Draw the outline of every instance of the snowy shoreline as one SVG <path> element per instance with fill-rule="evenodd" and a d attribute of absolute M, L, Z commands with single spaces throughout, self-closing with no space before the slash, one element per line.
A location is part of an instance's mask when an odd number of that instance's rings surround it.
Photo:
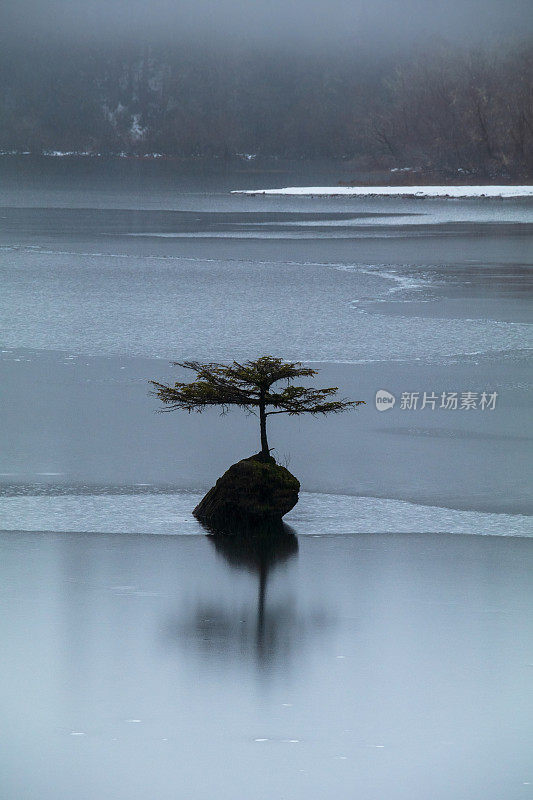
<path fill-rule="evenodd" d="M 318 196 L 395 196 L 423 198 L 428 197 L 469 198 L 500 198 L 533 197 L 533 185 L 521 185 L 517 186 L 505 185 L 472 185 L 468 186 L 367 186 L 305 187 L 291 187 L 275 189 L 232 190 L 232 194 L 261 195 Z"/>

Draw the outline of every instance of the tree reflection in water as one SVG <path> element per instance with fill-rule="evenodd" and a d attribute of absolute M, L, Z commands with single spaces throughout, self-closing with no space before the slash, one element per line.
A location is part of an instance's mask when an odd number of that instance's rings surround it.
<path fill-rule="evenodd" d="M 276 566 L 294 557 L 298 552 L 298 542 L 296 536 L 289 527 L 285 525 L 285 530 L 278 535 L 249 537 L 229 536 L 222 534 L 210 536 L 210 541 L 231 566 L 247 570 L 259 576 L 257 603 L 257 613 L 255 638 L 258 661 L 263 662 L 267 659 L 276 639 L 276 629 L 287 620 L 290 609 L 285 609 L 285 616 L 281 611 L 273 612 L 266 620 L 265 611 L 266 590 L 269 574 Z"/>
<path fill-rule="evenodd" d="M 234 568 L 246 571 L 258 577 L 257 598 L 253 607 L 247 606 L 236 609 L 227 608 L 225 596 L 218 602 L 199 602 L 183 620 L 174 622 L 169 632 L 173 639 L 185 643 L 206 657 L 252 660 L 262 669 L 272 668 L 281 661 L 287 662 L 295 645 L 300 647 L 310 633 L 329 626 L 331 620 L 322 612 L 310 608 L 306 614 L 296 609 L 292 594 L 282 591 L 269 599 L 267 590 L 271 574 L 279 566 L 295 558 L 298 552 L 298 539 L 289 527 L 284 525 L 278 532 L 265 535 L 249 535 L 209 534 L 208 540 L 225 562 Z"/>

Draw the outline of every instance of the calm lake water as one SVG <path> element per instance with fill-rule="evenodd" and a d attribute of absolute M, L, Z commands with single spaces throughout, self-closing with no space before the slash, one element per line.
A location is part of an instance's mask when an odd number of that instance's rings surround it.
<path fill-rule="evenodd" d="M 2 573 L 0 629 L 4 646 L 0 669 L 3 726 L 0 765 L 2 796 L 11 800 L 92 800 L 254 798 L 400 800 L 521 800 L 530 796 L 532 782 L 530 705 L 533 658 L 531 613 L 533 553 L 530 539 L 420 534 L 300 536 L 277 552 L 256 556 L 218 547 L 205 536 L 0 534 Z"/>
<path fill-rule="evenodd" d="M 528 707 L 533 669 L 531 626 L 531 342 L 533 201 L 258 197 L 230 195 L 231 188 L 330 184 L 353 177 L 349 165 L 246 163 L 238 165 L 2 159 L 0 163 L 0 387 L 4 424 L 0 431 L 0 629 L 7 653 L 0 667 L 0 695 L 5 723 L 0 750 L 0 783 L 5 800 L 200 798 L 416 800 L 522 800 L 533 790 Z M 278 552 L 242 553 L 213 542 L 189 514 L 199 497 L 231 462 L 258 450 L 257 420 L 240 414 L 159 415 L 147 381 L 186 378 L 170 360 L 253 358 L 265 353 L 310 362 L 320 371 L 316 380 L 368 405 L 327 420 L 273 418 L 270 435 L 276 454 L 302 480 L 302 499 L 287 519 L 295 535 Z M 380 388 L 396 396 L 393 409 L 378 412 L 374 399 Z M 459 408 L 441 408 L 441 397 L 457 391 Z M 460 408 L 465 392 L 473 392 L 476 408 Z M 494 395 L 494 408 L 482 408 L 481 394 Z"/>

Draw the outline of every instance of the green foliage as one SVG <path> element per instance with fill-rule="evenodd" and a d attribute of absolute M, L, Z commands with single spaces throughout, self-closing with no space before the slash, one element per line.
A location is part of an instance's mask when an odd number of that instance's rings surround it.
<path fill-rule="evenodd" d="M 300 362 L 286 362 L 278 358 L 263 356 L 255 361 L 237 362 L 228 365 L 217 363 L 203 364 L 197 361 L 175 362 L 175 365 L 195 371 L 198 379 L 190 383 L 177 382 L 172 386 L 153 381 L 154 393 L 164 405 L 163 411 L 182 410 L 201 412 L 208 406 L 221 406 L 223 414 L 232 404 L 240 407 L 252 413 L 257 408 L 264 411 L 265 416 L 283 413 L 294 415 L 308 413 L 315 415 L 341 412 L 365 402 L 330 398 L 337 393 L 337 387 L 317 389 L 301 386 L 296 386 L 291 383 L 297 377 L 310 377 L 318 374 L 316 370 L 302 366 Z M 288 383 L 284 388 L 271 390 L 273 384 L 283 380 Z"/>
<path fill-rule="evenodd" d="M 239 406 L 249 413 L 259 412 L 261 440 L 260 458 L 266 461 L 270 458 L 266 426 L 267 417 L 274 414 L 297 415 L 307 413 L 314 415 L 342 412 L 365 402 L 333 398 L 337 391 L 337 387 L 317 389 L 303 386 L 295 386 L 291 383 L 295 378 L 315 376 L 316 371 L 297 362 L 286 362 L 278 358 L 264 356 L 254 361 L 242 363 L 234 361 L 230 364 L 211 363 L 205 364 L 196 361 L 174 362 L 176 366 L 193 370 L 198 379 L 190 383 L 177 382 L 172 386 L 151 381 L 155 388 L 153 392 L 164 403 L 162 411 L 181 410 L 201 412 L 208 406 L 220 406 L 224 414 L 230 406 Z M 272 390 L 271 386 L 280 381 L 287 381 L 284 388 Z"/>

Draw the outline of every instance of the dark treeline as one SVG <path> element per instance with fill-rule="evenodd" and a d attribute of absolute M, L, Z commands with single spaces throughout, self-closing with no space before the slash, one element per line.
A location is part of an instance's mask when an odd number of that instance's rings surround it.
<path fill-rule="evenodd" d="M 242 153 L 293 158 L 350 158 L 366 168 L 407 166 L 425 170 L 467 170 L 480 175 L 521 177 L 533 174 L 533 47 L 524 43 L 471 50 L 436 41 L 431 47 L 373 58 L 369 55 L 265 52 L 243 48 L 230 52 L 127 46 L 107 52 L 92 46 L 76 52 L 34 48 L 31 53 L 4 51 L 0 59 L 3 74 L 0 104 L 0 149 L 38 153 L 48 149 L 110 153 L 124 152 L 135 154 L 154 152 L 183 157 L 204 156 L 230 157 Z"/>

